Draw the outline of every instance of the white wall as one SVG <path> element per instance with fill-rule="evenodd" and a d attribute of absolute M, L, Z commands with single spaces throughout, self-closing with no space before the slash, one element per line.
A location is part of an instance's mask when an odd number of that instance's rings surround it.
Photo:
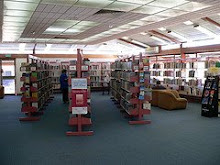
<path fill-rule="evenodd" d="M 20 72 L 20 67 L 22 62 L 27 62 L 27 58 L 16 58 L 15 62 L 16 66 L 16 81 L 15 94 L 21 94 L 21 93 L 20 89 L 23 84 L 20 80 L 21 75 L 22 77 L 22 72 Z"/>

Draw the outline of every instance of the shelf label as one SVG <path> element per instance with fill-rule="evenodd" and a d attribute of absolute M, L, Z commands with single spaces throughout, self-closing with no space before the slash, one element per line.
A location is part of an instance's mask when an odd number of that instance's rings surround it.
<path fill-rule="evenodd" d="M 86 107 L 72 107 L 72 114 L 87 114 L 88 112 L 88 108 Z"/>
<path fill-rule="evenodd" d="M 143 70 L 146 71 L 150 70 L 149 69 L 149 66 L 144 66 Z"/>
<path fill-rule="evenodd" d="M 139 69 L 139 66 L 135 66 L 132 68 L 136 71 L 140 70 Z"/>
<path fill-rule="evenodd" d="M 36 71 L 36 67 L 31 67 L 30 70 L 32 71 Z"/>
<path fill-rule="evenodd" d="M 81 65 L 81 70 L 86 71 L 88 71 L 88 66 L 87 65 L 83 65 L 82 67 Z"/>
<path fill-rule="evenodd" d="M 69 66 L 69 70 L 72 71 L 76 71 L 76 65 L 72 66 Z"/>
<path fill-rule="evenodd" d="M 71 80 L 71 85 L 72 89 L 87 89 L 87 79 L 85 78 L 74 78 L 72 79 Z"/>

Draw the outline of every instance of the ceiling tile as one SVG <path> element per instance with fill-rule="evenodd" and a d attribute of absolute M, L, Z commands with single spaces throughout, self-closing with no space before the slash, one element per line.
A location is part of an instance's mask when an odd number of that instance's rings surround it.
<path fill-rule="evenodd" d="M 141 7 L 140 7 L 132 11 L 132 12 L 146 14 L 155 14 L 162 11 L 167 9 L 168 8 L 157 7 L 146 5 Z"/>
<path fill-rule="evenodd" d="M 111 4 L 104 8 L 105 9 L 111 10 L 122 11 L 127 11 L 125 12 L 132 10 L 141 6 L 142 5 L 128 3 L 116 1 L 115 2 Z"/>
<path fill-rule="evenodd" d="M 88 7 L 88 6 L 92 8 L 101 8 L 105 7 L 113 2 L 110 0 L 80 0 L 75 4 L 73 5 L 76 6 Z"/>
<path fill-rule="evenodd" d="M 174 8 L 175 9 L 177 9 L 191 12 L 205 8 L 211 6 L 206 4 L 195 2 L 191 2 Z"/>
<path fill-rule="evenodd" d="M 63 4 L 67 5 L 71 5 L 75 4 L 78 0 L 42 0 L 41 4 L 42 3 L 47 4 L 62 4 L 63 6 Z"/>
<path fill-rule="evenodd" d="M 118 0 L 116 1 L 123 2 L 132 3 L 137 4 L 144 5 L 149 3 L 155 0 Z"/>
<path fill-rule="evenodd" d="M 148 4 L 150 5 L 160 7 L 172 8 L 173 7 L 184 4 L 189 2 L 190 1 L 182 0 L 156 0 L 151 3 Z"/>

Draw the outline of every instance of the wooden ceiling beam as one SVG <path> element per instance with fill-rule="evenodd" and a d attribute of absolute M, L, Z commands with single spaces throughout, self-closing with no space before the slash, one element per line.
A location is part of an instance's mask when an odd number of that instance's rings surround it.
<path fill-rule="evenodd" d="M 147 48 L 143 46 L 132 42 L 121 38 L 118 39 L 118 40 L 131 44 L 136 46 L 142 48 L 146 49 Z"/>
<path fill-rule="evenodd" d="M 216 27 L 220 27 L 220 24 L 212 19 L 208 17 L 204 17 L 204 18 L 201 19 L 205 21 L 206 21 L 212 24 L 218 26 Z"/>
<path fill-rule="evenodd" d="M 171 37 L 165 35 L 161 33 L 154 30 L 150 30 L 149 32 L 154 35 L 159 36 L 159 37 L 176 43 L 181 43 L 181 42 Z"/>

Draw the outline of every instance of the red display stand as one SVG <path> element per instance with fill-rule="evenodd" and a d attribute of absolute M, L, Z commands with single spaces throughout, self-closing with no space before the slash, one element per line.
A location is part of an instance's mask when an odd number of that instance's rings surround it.
<path fill-rule="evenodd" d="M 150 120 L 146 120 L 142 117 L 151 113 L 151 111 L 149 107 L 151 98 L 151 91 L 149 87 L 150 83 L 149 60 L 144 60 L 143 61 L 142 56 L 141 54 L 138 56 L 134 56 L 131 58 L 123 59 L 119 61 L 116 61 L 116 63 L 112 65 L 113 72 L 112 77 L 112 81 L 111 86 L 114 100 L 116 100 L 117 101 L 113 103 L 120 103 L 120 112 L 124 113 L 126 118 L 130 118 L 129 124 L 133 125 L 140 124 L 150 124 L 151 122 Z M 148 104 L 148 106 L 144 107 L 145 104 Z"/>
<path fill-rule="evenodd" d="M 77 49 L 77 59 L 76 66 L 70 64 L 70 70 L 76 70 L 77 76 L 77 78 L 74 78 L 70 77 L 69 82 L 71 85 L 71 90 L 69 95 L 71 99 L 69 110 L 72 114 L 70 117 L 68 124 L 71 126 L 76 126 L 77 131 L 70 131 L 66 132 L 67 137 L 68 136 L 88 136 L 93 135 L 93 131 L 83 131 L 83 126 L 88 125 L 92 125 L 92 122 L 90 117 L 86 117 L 87 113 L 91 113 L 91 109 L 89 104 L 88 103 L 88 98 L 90 98 L 90 93 L 88 90 L 87 86 L 90 81 L 89 76 L 82 76 L 83 74 L 81 73 L 90 71 L 89 70 L 89 66 L 84 64 L 83 65 L 82 52 L 80 49 Z"/>

